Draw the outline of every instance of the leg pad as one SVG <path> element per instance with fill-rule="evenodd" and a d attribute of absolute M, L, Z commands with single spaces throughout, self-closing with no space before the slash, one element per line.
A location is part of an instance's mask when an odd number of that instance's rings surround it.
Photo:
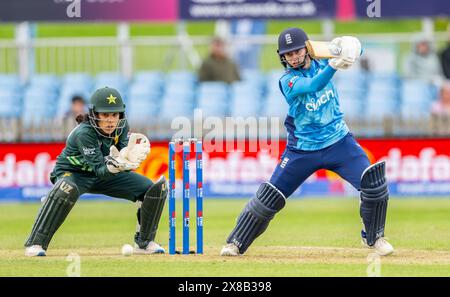
<path fill-rule="evenodd" d="M 148 189 L 144 196 L 144 201 L 143 199 L 142 205 L 138 211 L 138 219 L 140 226 L 139 234 L 136 234 L 135 239 L 136 243 L 142 248 L 145 248 L 149 242 L 154 240 L 166 199 L 168 192 L 167 183 L 165 177 L 161 176 L 159 180 Z"/>
<path fill-rule="evenodd" d="M 384 236 L 384 231 L 386 218 L 387 206 L 389 197 L 389 193 L 385 175 L 385 162 L 379 162 L 372 165 L 365 170 L 361 178 L 361 192 L 360 196 L 361 200 L 360 207 L 360 215 L 362 219 L 364 227 L 362 234 L 362 236 L 366 238 L 368 246 L 371 246 L 375 243 L 377 239 Z"/>
<path fill-rule="evenodd" d="M 263 183 L 259 188 L 256 194 L 247 204 L 238 218 L 236 226 L 227 239 L 227 243 L 233 243 L 237 245 L 241 254 L 245 252 L 254 240 L 266 230 L 270 222 L 278 211 L 279 212 L 285 205 L 286 199 L 283 194 L 270 183 Z"/>
<path fill-rule="evenodd" d="M 34 245 L 41 245 L 45 251 L 46 250 L 54 234 L 64 221 L 79 197 L 79 191 L 77 185 L 70 180 L 62 178 L 63 179 L 58 180 L 48 195 L 38 214 L 31 233 L 25 245 L 26 247 Z"/>

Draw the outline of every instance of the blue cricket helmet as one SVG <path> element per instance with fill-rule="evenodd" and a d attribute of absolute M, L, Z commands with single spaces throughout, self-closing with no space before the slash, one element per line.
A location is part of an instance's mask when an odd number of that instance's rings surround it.
<path fill-rule="evenodd" d="M 288 28 L 280 33 L 278 40 L 278 46 L 277 53 L 279 54 L 280 60 L 283 66 L 286 67 L 286 62 L 283 55 L 291 51 L 298 50 L 306 47 L 306 41 L 309 39 L 305 31 L 299 28 Z"/>
<path fill-rule="evenodd" d="M 280 33 L 278 40 L 278 49 L 277 51 L 280 56 L 288 52 L 300 49 L 306 47 L 306 41 L 309 39 L 306 33 L 302 29 L 298 28 L 288 28 Z"/>

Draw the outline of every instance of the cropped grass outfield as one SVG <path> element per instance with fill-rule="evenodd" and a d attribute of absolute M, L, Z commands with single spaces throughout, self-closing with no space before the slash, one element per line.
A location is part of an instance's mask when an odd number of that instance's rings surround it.
<path fill-rule="evenodd" d="M 2 204 L 0 208 L 0 276 L 65 276 L 67 267 L 71 264 L 65 258 L 71 253 L 77 253 L 81 260 L 81 276 L 366 276 L 369 264 L 368 259 L 371 250 L 360 247 L 360 225 L 358 211 L 358 199 L 340 198 L 330 199 L 291 199 L 284 208 L 274 219 L 266 232 L 256 240 L 247 253 L 243 257 L 227 258 L 217 256 L 247 199 L 205 199 L 205 240 L 205 255 L 136 255 L 125 257 L 121 255 L 121 246 L 126 243 L 132 244 L 135 228 L 135 205 L 121 200 L 96 202 L 79 201 L 55 236 L 49 248 L 47 258 L 28 258 L 24 256 L 23 244 L 30 231 L 40 205 L 35 203 L 23 204 Z M 386 232 L 396 249 L 393 255 L 381 258 L 381 276 L 450 276 L 450 199 L 410 199 L 394 198 L 389 201 L 389 206 Z M 156 240 L 167 249 L 168 237 L 168 219 L 166 206 L 163 214 Z M 181 249 L 181 218 L 177 222 L 178 248 Z M 195 243 L 195 231 L 191 227 L 191 250 Z"/>

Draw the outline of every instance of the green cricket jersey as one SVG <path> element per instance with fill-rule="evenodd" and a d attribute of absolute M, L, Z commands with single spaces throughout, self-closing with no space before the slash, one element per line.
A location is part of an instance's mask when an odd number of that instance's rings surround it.
<path fill-rule="evenodd" d="M 61 154 L 57 157 L 57 161 L 53 173 L 56 176 L 63 172 L 73 172 L 82 173 L 87 176 L 95 176 L 101 179 L 107 179 L 115 174 L 108 172 L 104 159 L 105 156 L 109 155 L 110 146 L 115 145 L 120 150 L 128 145 L 128 137 L 129 127 L 127 123 L 122 134 L 114 139 L 109 138 L 99 135 L 89 122 L 82 122 L 73 129 L 66 140 L 66 145 Z"/>

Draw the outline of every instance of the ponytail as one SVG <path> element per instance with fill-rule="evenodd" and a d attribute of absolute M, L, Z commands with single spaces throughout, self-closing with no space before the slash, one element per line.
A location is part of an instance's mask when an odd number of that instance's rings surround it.
<path fill-rule="evenodd" d="M 76 117 L 75 119 L 78 124 L 80 124 L 80 123 L 89 121 L 89 115 L 87 114 L 81 114 L 77 116 Z"/>

